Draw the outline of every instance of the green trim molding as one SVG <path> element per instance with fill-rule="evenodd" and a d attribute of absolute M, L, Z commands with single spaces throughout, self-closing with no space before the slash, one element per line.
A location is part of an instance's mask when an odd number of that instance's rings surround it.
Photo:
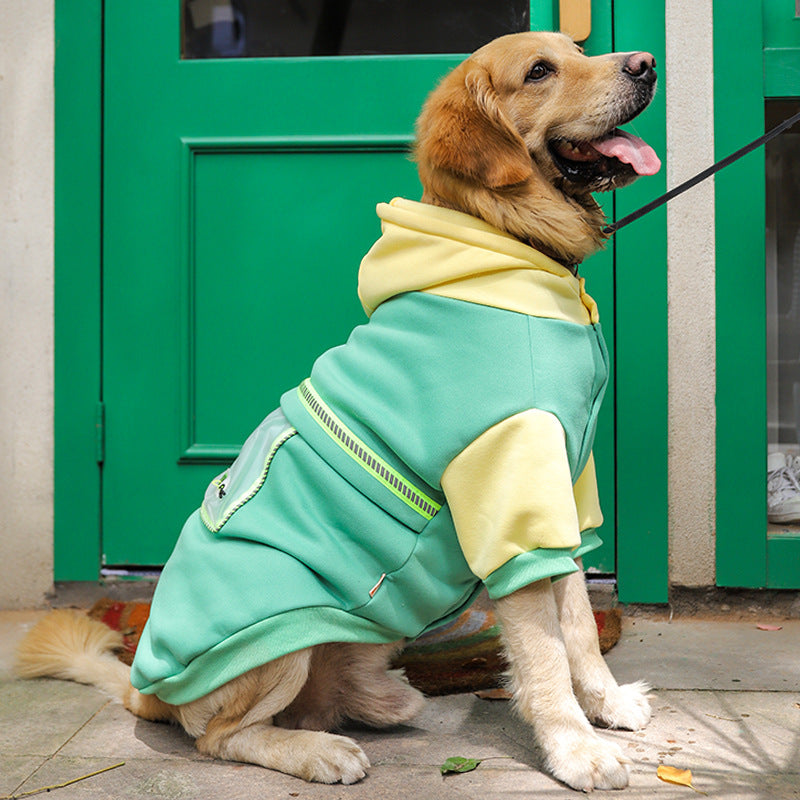
<path fill-rule="evenodd" d="M 54 574 L 55 580 L 98 580 L 100 559 L 100 477 L 97 460 L 96 411 L 101 395 L 101 242 L 102 21 L 103 5 L 101 0 L 57 0 L 55 8 L 55 331 Z"/>
<path fill-rule="evenodd" d="M 729 587 L 762 587 L 766 585 L 766 348 L 764 152 L 761 148 L 715 175 L 716 293 L 716 506 L 717 526 L 716 549 L 716 584 Z M 735 14 L 731 12 L 730 3 L 717 0 L 714 4 L 714 76 L 715 159 L 722 158 L 763 133 L 764 107 L 762 76 L 762 12 L 760 3 L 738 4 Z"/>
<path fill-rule="evenodd" d="M 800 584 L 800 534 L 793 533 L 778 535 L 772 535 L 767 537 L 767 563 L 768 587 L 774 589 L 797 589 Z"/>
<path fill-rule="evenodd" d="M 667 234 L 666 211 L 663 206 L 615 235 L 615 312 L 617 476 L 617 566 L 618 594 L 621 602 L 662 603 L 668 601 L 667 336 Z M 614 51 L 648 50 L 660 65 L 666 62 L 664 3 L 657 0 L 614 0 Z M 636 122 L 636 131 L 666 160 L 666 106 L 662 72 L 661 87 L 649 109 Z M 666 191 L 666 164 L 657 176 L 640 180 L 615 195 L 615 217 L 620 218 Z M 646 284 L 642 279 L 642 270 L 647 274 Z"/>
<path fill-rule="evenodd" d="M 559 14 L 559 0 L 531 0 L 530 5 L 530 29 L 535 31 L 558 30 L 557 22 Z"/>

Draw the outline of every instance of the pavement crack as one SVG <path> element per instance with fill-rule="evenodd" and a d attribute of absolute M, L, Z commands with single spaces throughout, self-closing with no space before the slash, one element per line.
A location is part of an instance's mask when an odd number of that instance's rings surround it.
<path fill-rule="evenodd" d="M 115 701 L 109 699 L 100 706 L 81 724 L 70 734 L 54 752 L 47 756 L 36 766 L 34 770 L 23 779 L 10 793 L 10 797 L 17 796 L 22 788 L 36 777 L 42 770 L 47 765 L 82 731 L 105 709 Z"/>

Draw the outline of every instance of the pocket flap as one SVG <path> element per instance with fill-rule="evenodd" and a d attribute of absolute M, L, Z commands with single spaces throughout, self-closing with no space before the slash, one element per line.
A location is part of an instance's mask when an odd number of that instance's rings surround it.
<path fill-rule="evenodd" d="M 234 463 L 210 483 L 206 491 L 200 513 L 203 523 L 213 532 L 217 533 L 236 511 L 254 497 L 265 481 L 272 461 L 279 447 L 296 433 L 280 409 L 270 413 L 247 439 Z"/>

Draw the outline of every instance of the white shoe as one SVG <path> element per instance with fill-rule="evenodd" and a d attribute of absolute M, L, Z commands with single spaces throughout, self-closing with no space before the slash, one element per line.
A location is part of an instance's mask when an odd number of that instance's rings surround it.
<path fill-rule="evenodd" d="M 769 454 L 767 467 L 768 521 L 781 523 L 800 522 L 800 482 L 795 470 L 797 466 L 796 460 L 779 452 Z"/>
<path fill-rule="evenodd" d="M 800 455 L 792 456 L 787 454 L 785 457 L 786 465 L 794 475 L 800 484 Z"/>

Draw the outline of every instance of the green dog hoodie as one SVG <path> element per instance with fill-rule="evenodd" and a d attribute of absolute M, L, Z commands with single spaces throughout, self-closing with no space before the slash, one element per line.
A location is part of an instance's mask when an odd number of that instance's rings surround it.
<path fill-rule="evenodd" d="M 135 687 L 176 705 L 197 699 L 246 671 L 288 653 L 323 642 L 386 642 L 413 638 L 460 615 L 484 586 L 495 599 L 542 578 L 556 578 L 577 570 L 575 559 L 599 545 L 595 529 L 602 523 L 591 451 L 597 417 L 608 375 L 608 359 L 595 304 L 571 271 L 516 239 L 467 214 L 397 198 L 378 207 L 383 233 L 361 263 L 358 292 L 369 321 L 355 329 L 345 344 L 327 351 L 316 361 L 307 380 L 281 397 L 280 404 L 247 440 L 234 464 L 211 483 L 200 508 L 188 519 L 157 585 L 148 621 L 137 649 L 130 679 Z"/>

